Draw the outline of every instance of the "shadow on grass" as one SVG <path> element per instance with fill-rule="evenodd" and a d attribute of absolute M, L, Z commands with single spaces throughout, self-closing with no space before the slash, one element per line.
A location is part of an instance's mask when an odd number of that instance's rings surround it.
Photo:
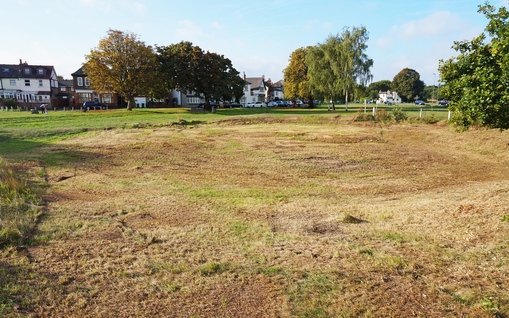
<path fill-rule="evenodd" d="M 36 300 L 43 294 L 49 291 L 53 295 L 65 295 L 65 286 L 58 283 L 59 278 L 52 274 L 39 270 L 34 270 L 29 267 L 22 264 L 16 265 L 9 263 L 23 262 L 22 259 L 28 257 L 25 250 L 18 248 L 14 255 L 6 257 L 6 261 L 0 261 L 0 317 L 24 317 L 22 316 L 33 314 L 38 306 Z M 51 302 L 58 302 L 58 299 L 52 299 Z M 2 253 L 9 253 L 7 250 Z"/>

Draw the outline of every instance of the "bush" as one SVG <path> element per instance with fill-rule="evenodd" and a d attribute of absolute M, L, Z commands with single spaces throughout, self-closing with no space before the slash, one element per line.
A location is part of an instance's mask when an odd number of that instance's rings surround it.
<path fill-rule="evenodd" d="M 408 115 L 403 111 L 402 107 L 398 106 L 399 107 L 395 107 L 392 111 L 392 114 L 396 122 L 399 123 L 407 120 L 408 119 Z"/>
<path fill-rule="evenodd" d="M 389 113 L 384 109 L 381 109 L 376 111 L 375 118 L 377 122 L 386 123 L 388 123 L 392 121 L 393 119 L 391 114 Z"/>
<path fill-rule="evenodd" d="M 18 103 L 16 99 L 4 99 L 3 100 L 2 99 L 4 106 L 15 107 L 19 104 Z"/>

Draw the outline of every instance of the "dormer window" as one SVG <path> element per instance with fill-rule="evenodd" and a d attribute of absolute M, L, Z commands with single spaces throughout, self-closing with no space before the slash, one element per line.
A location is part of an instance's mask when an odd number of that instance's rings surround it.
<path fill-rule="evenodd" d="M 30 68 L 25 68 L 24 71 L 25 74 L 30 74 Z"/>
<path fill-rule="evenodd" d="M 44 69 L 40 68 L 38 70 L 38 74 L 41 75 L 45 74 L 44 73 Z"/>

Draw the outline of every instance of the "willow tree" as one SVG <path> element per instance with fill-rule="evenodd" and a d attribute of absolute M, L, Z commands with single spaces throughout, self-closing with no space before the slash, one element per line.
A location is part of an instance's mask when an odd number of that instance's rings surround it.
<path fill-rule="evenodd" d="M 132 110 L 135 106 L 135 97 L 142 95 L 149 95 L 157 79 L 156 66 L 156 56 L 151 46 L 148 46 L 143 42 L 139 40 L 136 34 L 110 29 L 105 37 L 100 40 L 97 48 L 91 50 L 90 54 L 86 55 L 86 61 L 82 68 L 89 78 L 92 88 L 99 93 L 115 93 L 123 97 L 127 103 L 127 109 Z"/>
<path fill-rule="evenodd" d="M 368 58 L 365 52 L 367 48 L 368 33 L 365 27 L 354 27 L 351 29 L 345 27 L 342 33 L 334 36 L 329 36 L 324 43 L 311 48 L 306 58 L 306 63 L 308 67 L 308 72 L 310 88 L 313 95 L 321 95 L 328 98 L 333 102 L 334 109 L 334 101 L 341 95 L 345 96 L 346 106 L 346 110 L 348 110 L 348 97 L 359 84 L 366 85 L 372 78 L 370 69 L 373 65 L 373 60 Z"/>

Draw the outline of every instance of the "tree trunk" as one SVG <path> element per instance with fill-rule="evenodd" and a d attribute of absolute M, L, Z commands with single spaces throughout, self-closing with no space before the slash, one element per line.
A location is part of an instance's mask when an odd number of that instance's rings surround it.
<path fill-rule="evenodd" d="M 346 101 L 345 107 L 345 111 L 348 111 L 348 89 L 346 89 L 346 97 L 345 101 Z"/>
<path fill-rule="evenodd" d="M 127 106 L 127 110 L 133 110 L 131 109 L 135 108 L 135 100 L 134 96 L 131 96 L 126 99 L 128 99 Z"/>

